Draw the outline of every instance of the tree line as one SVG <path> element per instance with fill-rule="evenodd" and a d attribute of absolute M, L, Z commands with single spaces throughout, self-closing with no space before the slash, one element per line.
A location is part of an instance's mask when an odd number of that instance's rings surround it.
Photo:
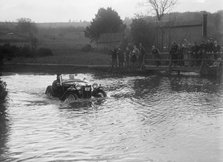
<path fill-rule="evenodd" d="M 202 22 L 202 16 L 203 12 L 170 13 L 167 12 L 178 2 L 175 0 L 146 0 L 146 2 L 144 5 L 150 6 L 151 11 L 153 11 L 155 16 L 138 16 L 132 19 L 130 26 L 127 26 L 124 22 L 120 17 L 116 11 L 111 8 L 106 8 L 108 9 L 103 8 L 99 9 L 95 17 L 85 31 L 85 36 L 89 38 L 94 42 L 97 42 L 102 34 L 107 33 L 125 33 L 128 40 L 130 42 L 137 44 L 141 42 L 145 45 L 151 47 L 155 42 L 156 37 L 156 33 L 159 32 L 157 28 L 161 25 L 167 25 L 186 24 L 198 24 Z M 223 18 L 223 11 L 219 11 L 215 13 L 208 13 L 208 30 L 210 34 L 210 37 L 219 41 L 219 43 L 222 38 L 221 29 L 222 29 L 223 23 L 222 16 Z"/>

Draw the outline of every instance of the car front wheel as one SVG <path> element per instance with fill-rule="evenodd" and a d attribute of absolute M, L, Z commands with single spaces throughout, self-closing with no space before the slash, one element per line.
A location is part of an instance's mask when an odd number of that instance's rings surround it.
<path fill-rule="evenodd" d="M 93 94 L 94 97 L 99 98 L 106 97 L 107 96 L 105 92 L 104 91 L 100 89 L 101 90 L 98 90 L 95 92 Z"/>
<path fill-rule="evenodd" d="M 78 99 L 78 96 L 74 93 L 69 93 L 65 94 L 66 95 L 62 98 L 62 102 L 63 101 L 67 103 L 69 103 L 73 102 Z"/>
<path fill-rule="evenodd" d="M 53 94 L 52 87 L 53 86 L 48 86 L 45 92 L 46 95 L 50 97 L 51 97 L 53 96 L 52 92 Z"/>

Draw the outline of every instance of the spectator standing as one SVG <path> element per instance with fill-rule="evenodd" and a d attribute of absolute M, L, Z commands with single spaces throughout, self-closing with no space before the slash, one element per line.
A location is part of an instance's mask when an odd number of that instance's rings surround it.
<path fill-rule="evenodd" d="M 209 64 L 209 60 L 208 62 L 207 59 L 209 58 L 207 53 L 208 47 L 207 48 L 207 43 L 203 40 L 200 45 L 199 47 L 200 49 L 199 48 L 201 55 L 201 59 L 203 59 L 207 61 L 204 61 L 208 64 Z"/>
<path fill-rule="evenodd" d="M 117 54 L 118 56 L 117 52 L 117 48 L 115 48 L 110 52 L 112 52 L 111 56 L 112 54 L 112 68 L 115 68 L 113 67 L 117 68 Z"/>
<path fill-rule="evenodd" d="M 135 68 L 137 60 L 138 60 L 139 50 L 135 44 L 131 53 L 131 60 L 133 67 L 134 68 Z"/>
<path fill-rule="evenodd" d="M 183 43 L 182 46 L 182 53 L 184 62 L 183 60 L 184 67 L 185 66 L 189 66 L 188 58 L 189 59 L 188 53 L 188 49 L 186 45 L 186 44 Z"/>
<path fill-rule="evenodd" d="M 193 44 L 191 51 L 192 51 L 192 55 L 191 57 L 194 61 L 193 60 L 191 65 L 194 66 L 196 66 L 201 64 L 201 57 L 199 51 L 199 45 L 198 47 L 197 42 L 194 42 L 194 46 Z"/>
<path fill-rule="evenodd" d="M 122 50 L 120 49 L 122 48 L 118 48 L 118 53 L 117 51 L 118 55 L 119 67 L 119 68 L 123 68 L 124 60 L 124 54 Z"/>
<path fill-rule="evenodd" d="M 218 52 L 219 54 L 221 49 L 220 45 L 218 45 L 217 41 L 214 41 L 213 52 L 214 52 L 214 56 L 215 60 L 219 57 L 218 54 Z"/>
<path fill-rule="evenodd" d="M 208 39 L 206 45 L 206 52 L 211 53 L 213 52 L 214 44 L 212 37 L 211 39 Z"/>
<path fill-rule="evenodd" d="M 129 67 L 130 61 L 130 54 L 131 52 L 129 46 L 127 46 L 125 50 L 125 66 L 128 67 Z"/>
<path fill-rule="evenodd" d="M 160 66 L 160 53 L 158 49 L 153 45 L 152 48 L 152 53 L 153 57 L 155 60 L 155 62 L 156 66 Z"/>
<path fill-rule="evenodd" d="M 183 51 L 183 45 L 179 44 L 178 47 L 179 47 L 177 51 L 177 55 L 178 63 L 179 66 L 183 66 L 184 64 L 183 58 L 184 60 Z"/>
<path fill-rule="evenodd" d="M 146 54 L 145 49 L 142 44 L 141 42 L 139 45 L 139 65 L 141 70 L 142 70 L 144 65 L 145 59 L 145 52 Z"/>
<path fill-rule="evenodd" d="M 178 46 L 176 42 L 173 42 L 170 49 L 170 53 L 171 67 L 173 65 L 177 65 L 177 56 Z"/>

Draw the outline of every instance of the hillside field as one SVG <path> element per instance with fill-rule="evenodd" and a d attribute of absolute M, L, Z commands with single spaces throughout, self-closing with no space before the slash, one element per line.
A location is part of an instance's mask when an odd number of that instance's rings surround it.
<path fill-rule="evenodd" d="M 82 48 L 87 45 L 90 44 L 90 40 L 84 36 L 84 28 L 72 28 L 68 27 L 66 28 L 39 28 L 39 30 L 36 36 L 37 36 L 38 42 L 38 48 L 42 47 L 51 49 L 54 55 L 52 56 L 43 57 L 23 58 L 17 57 L 7 63 L 29 63 L 52 64 L 65 64 L 86 65 L 106 65 L 110 64 L 111 60 L 110 56 L 108 52 L 104 52 L 93 49 L 92 51 L 86 52 L 83 51 Z"/>

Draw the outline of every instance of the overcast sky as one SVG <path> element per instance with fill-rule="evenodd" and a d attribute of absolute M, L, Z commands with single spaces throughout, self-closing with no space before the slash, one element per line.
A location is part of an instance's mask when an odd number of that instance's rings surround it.
<path fill-rule="evenodd" d="M 104 8 L 111 7 L 118 12 L 122 19 L 126 17 L 133 17 L 137 14 L 151 14 L 146 11 L 145 8 L 140 5 L 140 3 L 146 0 L 0 0 L 0 21 L 16 21 L 17 19 L 22 17 L 29 18 L 36 22 L 68 22 L 69 20 L 76 21 L 84 20 L 91 21 L 94 17 L 97 12 L 99 8 L 104 7 Z M 201 11 L 205 10 L 211 12 L 215 12 L 223 9 L 223 0 L 178 0 L 177 4 L 172 11 L 177 11 L 181 12 L 188 11 Z"/>

